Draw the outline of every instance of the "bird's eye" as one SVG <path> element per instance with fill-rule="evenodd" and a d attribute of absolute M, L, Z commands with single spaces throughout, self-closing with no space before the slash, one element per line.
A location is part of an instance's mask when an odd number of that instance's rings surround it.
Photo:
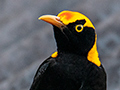
<path fill-rule="evenodd" d="M 79 32 L 83 31 L 83 25 L 76 25 L 75 28 L 76 31 Z"/>

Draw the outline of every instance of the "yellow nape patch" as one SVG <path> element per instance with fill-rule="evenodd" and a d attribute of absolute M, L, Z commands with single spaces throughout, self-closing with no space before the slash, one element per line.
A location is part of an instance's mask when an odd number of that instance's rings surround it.
<path fill-rule="evenodd" d="M 55 52 L 51 55 L 52 58 L 56 58 L 58 56 L 58 52 L 57 51 Z"/>
<path fill-rule="evenodd" d="M 100 60 L 99 59 L 97 48 L 96 42 L 97 40 L 97 36 L 96 34 L 95 41 L 95 42 L 93 46 L 89 52 L 88 53 L 87 59 L 91 62 L 97 65 L 98 66 L 102 65 L 101 64 Z"/>
<path fill-rule="evenodd" d="M 62 22 L 63 23 L 66 25 L 69 25 L 67 24 L 72 23 L 78 20 L 84 20 L 87 22 L 84 24 L 84 28 L 85 26 L 89 27 L 92 27 L 94 30 L 95 28 L 90 20 L 84 15 L 78 12 L 68 11 L 63 11 L 57 15 L 59 16 L 57 17 L 60 17 L 60 19 Z"/>

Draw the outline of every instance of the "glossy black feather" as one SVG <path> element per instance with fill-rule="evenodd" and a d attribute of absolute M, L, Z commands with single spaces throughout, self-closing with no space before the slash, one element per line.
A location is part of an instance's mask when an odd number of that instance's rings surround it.
<path fill-rule="evenodd" d="M 30 90 L 64 90 L 105 90 L 106 87 L 102 87 L 106 85 L 105 81 L 106 79 L 104 70 L 102 66 L 99 67 L 92 63 L 88 61 L 86 57 L 85 56 L 81 56 L 73 54 L 60 53 L 58 57 L 56 58 L 49 58 L 42 63 L 35 76 L 33 84 Z"/>

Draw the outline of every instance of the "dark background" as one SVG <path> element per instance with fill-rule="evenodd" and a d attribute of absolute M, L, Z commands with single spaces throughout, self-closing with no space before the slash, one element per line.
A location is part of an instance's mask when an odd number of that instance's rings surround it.
<path fill-rule="evenodd" d="M 60 11 L 65 10 L 72 10 L 81 12 L 88 16 L 91 19 L 95 26 L 98 37 L 98 50 L 100 54 L 100 59 L 104 66 L 107 73 L 108 79 L 108 90 L 120 90 L 120 0 L 0 0 L 0 90 L 27 90 L 29 89 L 33 79 L 33 77 L 37 69 L 42 61 L 48 57 L 56 50 L 56 46 L 55 41 L 53 35 L 52 26 L 42 21 L 38 21 L 38 17 L 44 14 L 52 14 L 57 15 Z"/>

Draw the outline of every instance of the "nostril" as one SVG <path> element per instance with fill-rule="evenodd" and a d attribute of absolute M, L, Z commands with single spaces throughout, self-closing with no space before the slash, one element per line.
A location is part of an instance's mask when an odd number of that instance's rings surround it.
<path fill-rule="evenodd" d="M 60 21 L 60 17 L 58 17 L 54 18 L 58 21 Z"/>

